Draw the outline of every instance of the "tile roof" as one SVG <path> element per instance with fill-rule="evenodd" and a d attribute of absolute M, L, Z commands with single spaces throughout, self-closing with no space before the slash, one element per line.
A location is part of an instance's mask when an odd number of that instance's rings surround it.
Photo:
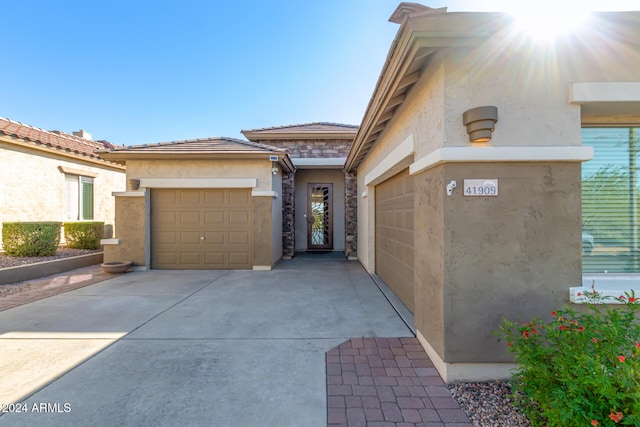
<path fill-rule="evenodd" d="M 102 160 L 95 152 L 96 150 L 115 147 L 114 145 L 106 141 L 94 141 L 58 131 L 48 131 L 8 119 L 0 117 L 0 134 L 16 137 L 25 140 L 30 141 L 38 145 L 72 154 L 88 157 L 94 160 Z"/>
<path fill-rule="evenodd" d="M 276 132 L 331 132 L 357 132 L 360 126 L 326 122 L 314 122 L 312 123 L 298 124 L 281 126 L 264 128 L 244 130 L 243 132 L 259 132 L 263 133 Z"/>
<path fill-rule="evenodd" d="M 161 153 L 165 152 L 176 153 L 211 153 L 218 152 L 222 153 L 234 152 L 285 153 L 287 150 L 262 144 L 226 137 L 213 137 L 209 138 L 205 138 L 177 141 L 148 144 L 125 147 L 114 147 L 107 150 L 101 150 L 102 153 L 114 152 L 129 153 Z"/>
<path fill-rule="evenodd" d="M 323 122 L 310 123 L 275 127 L 246 130 L 241 131 L 246 138 L 252 141 L 261 140 L 261 141 L 272 140 L 353 140 L 358 132 L 359 126 L 334 123 Z"/>

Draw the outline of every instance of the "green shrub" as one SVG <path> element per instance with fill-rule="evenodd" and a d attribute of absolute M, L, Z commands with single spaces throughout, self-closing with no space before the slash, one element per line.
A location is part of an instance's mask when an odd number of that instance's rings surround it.
<path fill-rule="evenodd" d="M 3 249 L 7 255 L 19 257 L 40 256 L 48 256 L 55 255 L 60 239 L 61 222 L 6 222 L 2 224 L 2 241 Z"/>
<path fill-rule="evenodd" d="M 104 235 L 104 222 L 64 222 L 64 234 L 67 246 L 67 247 L 77 249 L 98 249 L 100 246 L 100 241 Z"/>
<path fill-rule="evenodd" d="M 498 335 L 506 340 L 508 347 L 519 367 L 514 373 L 513 381 L 515 402 L 535 426 L 640 426 L 640 325 L 637 318 L 640 307 L 638 300 L 633 293 L 614 298 L 623 305 L 614 308 L 595 303 L 607 302 L 596 291 L 579 295 L 587 302 L 585 310 L 578 311 L 568 308 L 552 312 L 553 319 L 547 322 L 537 319 L 520 326 L 505 320 Z"/>

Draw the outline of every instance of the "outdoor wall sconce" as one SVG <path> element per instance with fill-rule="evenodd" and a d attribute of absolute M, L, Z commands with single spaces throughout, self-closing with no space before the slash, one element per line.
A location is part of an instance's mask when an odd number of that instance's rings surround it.
<path fill-rule="evenodd" d="M 469 141 L 477 143 L 490 142 L 495 125 L 498 119 L 497 107 L 493 106 L 483 106 L 468 110 L 463 113 L 463 123 L 467 128 L 467 132 L 469 135 Z"/>

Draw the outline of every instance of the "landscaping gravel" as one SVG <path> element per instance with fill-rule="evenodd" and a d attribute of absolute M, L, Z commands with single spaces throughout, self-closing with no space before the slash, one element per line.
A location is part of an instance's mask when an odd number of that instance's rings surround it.
<path fill-rule="evenodd" d="M 48 261 L 65 258 L 82 255 L 94 253 L 103 251 L 100 249 L 95 250 L 79 249 L 71 249 L 64 247 L 60 247 L 53 256 L 35 257 L 14 257 L 8 256 L 4 253 L 0 253 L 0 268 L 12 267 L 35 263 L 39 262 Z"/>
<path fill-rule="evenodd" d="M 466 412 L 475 427 L 525 427 L 531 425 L 528 419 L 513 407 L 510 396 L 511 392 L 511 386 L 509 382 L 503 381 L 490 381 L 492 382 L 472 383 L 458 383 L 448 385 L 449 389 L 453 396 L 458 402 L 462 410 Z"/>

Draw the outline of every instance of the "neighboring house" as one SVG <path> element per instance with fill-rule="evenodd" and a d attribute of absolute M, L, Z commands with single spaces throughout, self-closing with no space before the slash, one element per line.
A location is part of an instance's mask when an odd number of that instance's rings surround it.
<path fill-rule="evenodd" d="M 283 211 L 282 176 L 294 173 L 295 169 L 286 150 L 261 144 L 229 138 L 211 138 L 105 149 L 97 152 L 105 159 L 125 164 L 127 169 L 127 191 L 114 193 L 116 210 L 116 234 L 114 239 L 105 241 L 105 262 L 131 260 L 137 267 L 160 269 L 241 269 L 270 270 L 282 257 Z"/>
<path fill-rule="evenodd" d="M 344 167 L 346 172 L 358 174 L 358 259 L 369 272 L 378 274 L 414 312 L 418 338 L 446 381 L 508 377 L 511 359 L 493 335 L 504 318 L 523 322 L 549 313 L 569 302 L 569 287 L 582 285 L 583 273 L 636 273 L 640 271 L 637 155 L 640 120 L 640 12 L 604 12 L 594 14 L 588 28 L 545 45 L 512 30 L 512 18 L 502 13 L 452 13 L 411 3 L 400 4 L 390 21 L 401 24 Z M 582 251 L 585 235 L 594 248 Z"/>
<path fill-rule="evenodd" d="M 285 175 L 283 182 L 283 204 L 284 228 L 283 232 L 284 258 L 290 258 L 298 251 L 328 250 L 345 252 L 346 258 L 357 258 L 356 187 L 355 174 L 346 174 L 342 169 L 353 140 L 358 130 L 358 126 L 320 122 L 304 124 L 241 131 L 251 141 L 287 149 L 297 172 Z"/>
<path fill-rule="evenodd" d="M 91 135 L 84 131 L 76 132 L 72 135 L 57 131 L 47 131 L 0 117 L 0 222 L 27 221 L 80 221 L 87 220 L 104 221 L 108 232 L 112 231 L 115 215 L 112 191 L 125 189 L 125 172 L 123 166 L 100 158 L 94 151 L 114 146 L 107 142 L 91 140 Z"/>

